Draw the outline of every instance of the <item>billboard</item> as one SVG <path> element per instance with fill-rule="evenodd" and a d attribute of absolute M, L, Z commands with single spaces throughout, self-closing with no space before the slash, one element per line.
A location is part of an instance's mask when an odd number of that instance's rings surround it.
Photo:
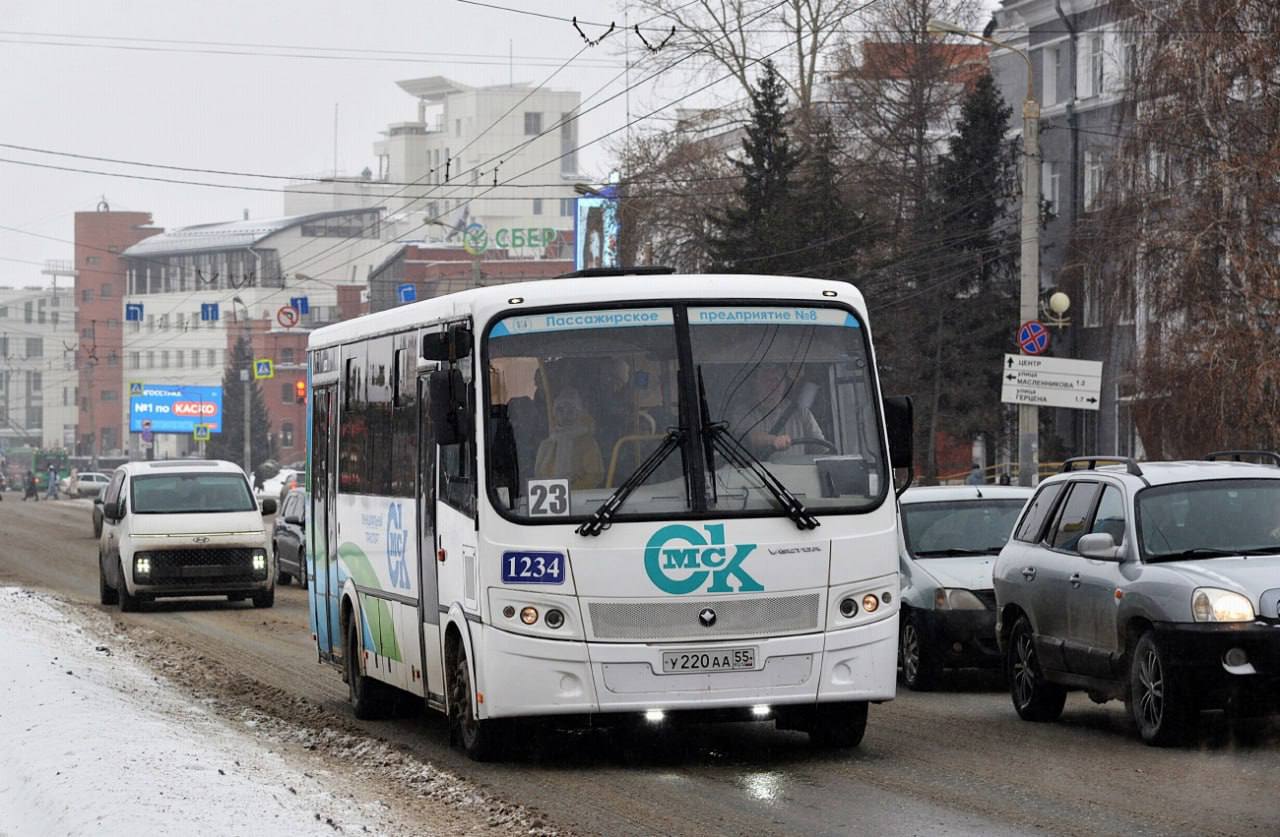
<path fill-rule="evenodd" d="M 595 268 L 615 268 L 620 266 L 618 199 L 605 196 L 584 196 L 576 199 L 575 239 L 575 269 L 580 270 Z"/>
<path fill-rule="evenodd" d="M 208 425 L 212 432 L 221 432 L 222 410 L 222 386 L 195 386 L 130 383 L 130 432 L 140 432 L 148 428 L 152 433 L 171 433 L 192 434 L 198 424 Z M 149 428 L 144 427 L 143 421 L 150 421 Z"/>

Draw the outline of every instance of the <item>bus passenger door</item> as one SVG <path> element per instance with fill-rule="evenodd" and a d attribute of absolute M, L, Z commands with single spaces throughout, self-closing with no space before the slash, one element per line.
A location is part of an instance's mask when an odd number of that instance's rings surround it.
<path fill-rule="evenodd" d="M 436 494 L 436 445 L 429 422 L 427 381 L 424 376 L 416 379 L 419 410 L 417 517 L 419 524 L 419 622 L 425 690 L 428 704 L 441 710 L 445 708 L 443 669 L 443 641 L 440 628 L 440 601 L 437 571 Z"/>
<path fill-rule="evenodd" d="M 313 565 L 309 573 L 312 627 L 322 659 L 331 659 L 340 654 L 342 642 L 336 627 L 337 617 L 334 583 L 336 532 L 335 423 L 334 416 L 335 386 L 315 388 L 313 395 L 313 410 L 311 468 L 311 486 L 310 553 Z"/>

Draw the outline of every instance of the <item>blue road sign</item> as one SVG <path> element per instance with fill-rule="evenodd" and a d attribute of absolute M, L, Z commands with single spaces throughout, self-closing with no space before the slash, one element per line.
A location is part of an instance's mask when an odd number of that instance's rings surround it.
<path fill-rule="evenodd" d="M 254 362 L 254 379 L 269 379 L 274 377 L 274 365 L 272 360 L 268 359 L 256 359 Z"/>
<path fill-rule="evenodd" d="M 305 296 L 298 297 L 290 297 L 290 307 L 294 308 L 300 315 L 305 315 L 309 314 L 309 299 Z"/>
<path fill-rule="evenodd" d="M 220 319 L 219 303 L 201 303 L 201 321 L 216 321 Z"/>
<path fill-rule="evenodd" d="M 416 287 L 411 283 L 405 283 L 397 286 L 397 295 L 400 303 L 408 303 L 416 300 Z"/>
<path fill-rule="evenodd" d="M 1024 323 L 1020 326 L 1017 336 L 1017 341 L 1022 352 L 1029 355 L 1038 355 L 1043 354 L 1048 351 L 1050 340 L 1049 333 L 1043 324 L 1038 321 L 1032 320 Z"/>
<path fill-rule="evenodd" d="M 125 320 L 139 322 L 143 320 L 144 305 L 140 303 L 126 303 L 125 308 Z"/>

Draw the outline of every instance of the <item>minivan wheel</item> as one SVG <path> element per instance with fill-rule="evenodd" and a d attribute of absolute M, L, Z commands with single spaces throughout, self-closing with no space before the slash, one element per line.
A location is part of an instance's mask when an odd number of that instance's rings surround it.
<path fill-rule="evenodd" d="M 1157 746 L 1172 746 L 1184 742 L 1195 719 L 1196 712 L 1185 686 L 1169 668 L 1169 654 L 1157 640 L 1153 631 L 1148 630 L 1135 646 L 1130 665 L 1130 690 L 1129 709 L 1144 742 Z"/>
<path fill-rule="evenodd" d="M 101 555 L 99 556 L 98 567 L 99 571 L 100 591 L 100 603 L 103 605 L 116 605 L 118 602 L 118 594 L 116 590 L 108 585 L 102 565 Z"/>
<path fill-rule="evenodd" d="M 252 594 L 252 603 L 255 608 L 271 608 L 274 604 L 274 596 L 275 588 L 273 587 L 265 591 L 259 592 Z"/>
<path fill-rule="evenodd" d="M 917 691 L 928 691 L 934 688 L 939 672 L 936 650 L 927 646 L 921 618 L 915 613 L 909 610 L 904 612 L 900 628 L 900 660 L 903 682 L 909 689 Z"/>
<path fill-rule="evenodd" d="M 1006 676 L 1010 689 L 1012 701 L 1019 716 L 1025 721 L 1044 722 L 1056 720 L 1061 714 L 1065 705 L 1066 689 L 1060 685 L 1049 682 L 1043 676 L 1035 649 L 1033 630 L 1027 618 L 1021 615 L 1015 624 L 1011 633 L 1006 655 Z"/>
<path fill-rule="evenodd" d="M 131 594 L 128 590 L 126 581 L 122 576 L 119 587 L 116 592 L 119 607 L 122 612 L 135 612 L 139 610 L 140 604 L 140 600 L 138 596 Z"/>

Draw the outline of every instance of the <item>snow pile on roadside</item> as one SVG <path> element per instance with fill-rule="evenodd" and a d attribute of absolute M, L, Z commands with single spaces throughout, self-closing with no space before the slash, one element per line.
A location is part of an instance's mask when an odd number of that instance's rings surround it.
<path fill-rule="evenodd" d="M 0 593 L 0 749 L 0 835 L 115 834 L 192 834 L 283 835 L 379 832 L 378 811 L 354 809 L 351 802 L 335 798 L 318 780 L 292 767 L 262 743 L 160 685 L 155 678 L 131 660 L 89 639 L 44 598 L 16 588 L 1 588 Z"/>

